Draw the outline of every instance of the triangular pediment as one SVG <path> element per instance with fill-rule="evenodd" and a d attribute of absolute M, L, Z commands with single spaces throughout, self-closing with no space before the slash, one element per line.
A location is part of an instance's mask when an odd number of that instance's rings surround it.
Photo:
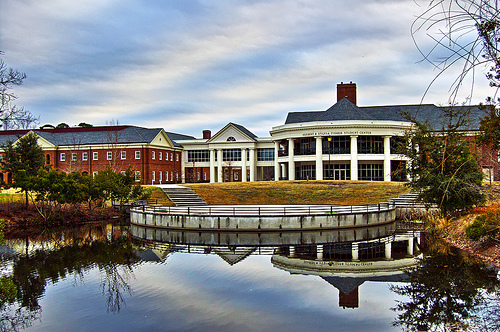
<path fill-rule="evenodd" d="M 244 127 L 240 125 L 232 123 L 228 123 L 225 127 L 220 130 L 207 141 L 207 143 L 212 143 L 233 142 L 255 142 L 257 137 L 257 136 Z"/>
<path fill-rule="evenodd" d="M 163 129 L 158 132 L 158 133 L 150 143 L 151 145 L 167 147 L 174 147 L 174 144 L 169 137 L 166 132 Z"/>

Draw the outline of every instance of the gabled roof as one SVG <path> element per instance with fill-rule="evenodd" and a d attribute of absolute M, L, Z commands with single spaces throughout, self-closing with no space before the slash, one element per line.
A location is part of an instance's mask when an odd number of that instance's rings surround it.
<path fill-rule="evenodd" d="M 222 135 L 232 128 L 234 129 L 245 137 L 249 140 L 251 141 L 255 141 L 258 137 L 243 126 L 241 125 L 230 122 L 209 139 L 207 142 L 214 142 L 218 140 Z"/>

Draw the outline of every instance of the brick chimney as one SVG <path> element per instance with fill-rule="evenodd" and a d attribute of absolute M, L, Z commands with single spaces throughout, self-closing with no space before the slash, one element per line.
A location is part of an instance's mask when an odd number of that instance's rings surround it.
<path fill-rule="evenodd" d="M 209 130 L 203 130 L 203 139 L 210 139 L 211 137 L 211 131 Z"/>
<path fill-rule="evenodd" d="M 343 98 L 345 97 L 354 104 L 356 105 L 357 104 L 356 97 L 356 84 L 351 82 L 349 83 L 345 83 L 341 82 L 340 84 L 337 84 L 337 101 L 339 101 Z"/>

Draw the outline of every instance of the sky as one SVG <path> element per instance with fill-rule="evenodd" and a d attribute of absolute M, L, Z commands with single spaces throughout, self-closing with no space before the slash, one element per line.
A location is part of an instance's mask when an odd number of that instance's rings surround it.
<path fill-rule="evenodd" d="M 200 137 L 205 128 L 216 132 L 230 122 L 241 124 L 258 136 L 268 136 L 272 127 L 284 124 L 288 112 L 318 110 L 325 110 L 336 102 L 336 85 L 341 82 L 357 83 L 357 101 L 359 106 L 389 105 L 428 103 L 448 105 L 451 86 L 461 69 L 457 66 L 446 71 L 427 89 L 439 71 L 423 59 L 415 44 L 410 31 L 415 18 L 425 10 L 428 1 L 420 0 L 302 0 L 248 1 L 232 0 L 82 0 L 0 0 L 0 50 L 6 65 L 27 74 L 24 84 L 12 90 L 18 97 L 15 105 L 24 107 L 40 118 L 40 125 L 66 123 L 72 126 L 84 122 L 96 125 L 117 124 L 142 126 Z M 478 70 L 464 85 L 456 101 L 478 103 L 495 94 L 482 72 Z M 415 36 L 424 51 L 434 46 L 431 38 L 421 31 Z M 472 78 L 475 87 L 471 95 Z M 436 51 L 436 59 L 443 55 Z"/>

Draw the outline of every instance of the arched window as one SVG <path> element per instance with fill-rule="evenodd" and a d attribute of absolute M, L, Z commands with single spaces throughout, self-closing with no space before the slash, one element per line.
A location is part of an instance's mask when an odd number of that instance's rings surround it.
<path fill-rule="evenodd" d="M 232 136 L 231 136 L 227 138 L 227 141 L 230 142 L 236 141 L 236 139 Z"/>

